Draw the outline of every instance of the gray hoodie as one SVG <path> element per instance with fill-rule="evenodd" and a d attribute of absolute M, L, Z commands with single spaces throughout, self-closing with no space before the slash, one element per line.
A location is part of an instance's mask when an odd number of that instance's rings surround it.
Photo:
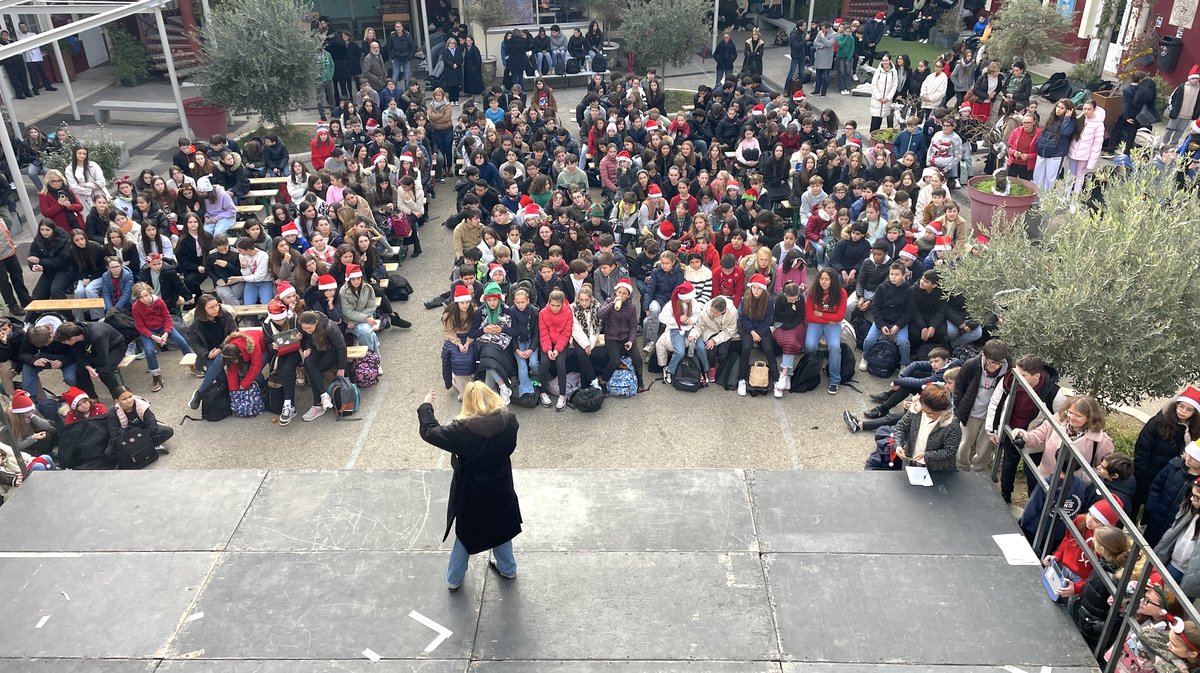
<path fill-rule="evenodd" d="M 551 49 L 552 51 L 557 50 L 562 50 L 566 52 L 569 38 L 567 34 L 560 30 L 556 36 L 554 32 L 549 33 Z"/>

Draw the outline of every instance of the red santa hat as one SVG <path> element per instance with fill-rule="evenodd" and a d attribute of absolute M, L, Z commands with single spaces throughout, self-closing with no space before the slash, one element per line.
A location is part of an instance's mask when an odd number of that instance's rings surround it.
<path fill-rule="evenodd" d="M 1192 407 L 1197 411 L 1200 411 L 1200 390 L 1193 386 L 1189 386 L 1175 398 L 1175 402 L 1179 402 L 1187 404 Z"/>
<path fill-rule="evenodd" d="M 990 242 L 989 237 L 983 234 L 978 234 L 975 238 L 976 246 L 987 248 Z"/>
<path fill-rule="evenodd" d="M 740 190 L 740 185 L 735 179 L 730 179 L 726 184 L 726 190 L 732 189 Z"/>
<path fill-rule="evenodd" d="M 944 236 L 937 236 L 935 240 L 934 251 L 947 251 L 951 250 L 951 238 Z"/>
<path fill-rule="evenodd" d="M 318 122 L 316 126 L 316 132 L 318 135 L 323 133 L 328 134 L 329 132 L 329 126 L 324 122 Z"/>
<path fill-rule="evenodd" d="M 972 110 L 972 105 L 965 103 L 959 107 L 960 114 L 969 115 Z"/>
<path fill-rule="evenodd" d="M 657 120 L 653 119 L 648 119 L 645 123 L 645 130 L 650 131 L 659 129 L 659 124 Z"/>
<path fill-rule="evenodd" d="M 1186 445 L 1184 451 L 1185 454 L 1193 459 L 1193 460 L 1200 461 L 1200 443 L 1194 440 Z M 15 398 L 14 400 L 14 409 L 15 407 Z"/>
<path fill-rule="evenodd" d="M 346 271 L 345 278 L 348 280 L 356 278 L 362 278 L 363 276 L 361 266 L 354 264 L 346 265 Z"/>
<path fill-rule="evenodd" d="M 365 124 L 365 129 L 373 129 L 378 127 L 378 122 L 373 118 L 368 118 Z"/>
<path fill-rule="evenodd" d="M 472 300 L 472 293 L 470 289 L 464 285 L 459 284 L 454 287 L 454 301 L 457 303 L 470 303 Z"/>
<path fill-rule="evenodd" d="M 853 145 L 859 148 L 863 145 L 861 139 L 852 137 L 846 140 L 846 145 Z"/>
<path fill-rule="evenodd" d="M 78 404 L 83 401 L 89 399 L 87 394 L 82 390 L 76 387 L 72 386 L 63 394 L 61 399 L 64 401 L 71 410 L 75 410 Z"/>
<path fill-rule="evenodd" d="M 664 241 L 672 239 L 676 232 L 674 225 L 669 221 L 663 221 L 659 226 L 657 230 L 657 236 Z"/>
<path fill-rule="evenodd" d="M 695 299 L 696 295 L 695 288 L 690 282 L 685 280 L 679 285 L 675 289 L 674 293 L 679 301 L 690 301 Z"/>
<path fill-rule="evenodd" d="M 630 280 L 626 278 L 622 278 L 615 284 L 614 291 L 624 288 L 631 297 L 633 293 L 633 286 L 630 281 Z"/>
<path fill-rule="evenodd" d="M 661 188 L 656 184 L 651 184 L 648 189 L 647 195 L 649 197 L 662 198 L 662 193 Z"/>
<path fill-rule="evenodd" d="M 752 114 L 758 116 L 765 115 L 765 106 L 763 103 L 759 103 L 752 107 Z"/>
<path fill-rule="evenodd" d="M 507 275 L 506 269 L 501 263 L 494 262 L 489 265 L 488 272 L 489 277 L 498 271 L 501 275 L 501 280 L 506 279 Z"/>
<path fill-rule="evenodd" d="M 278 300 L 272 300 L 267 307 L 267 314 L 270 319 L 282 321 L 291 317 L 291 312 L 285 304 Z"/>
<path fill-rule="evenodd" d="M 1190 70 L 1187 77 L 1189 80 L 1194 79 L 1200 79 L 1200 64 L 1194 64 Z"/>
<path fill-rule="evenodd" d="M 880 11 L 881 12 L 877 12 L 875 16 L 875 20 L 882 21 L 884 20 L 886 16 L 884 12 Z"/>
<path fill-rule="evenodd" d="M 380 152 L 375 155 L 372 159 L 372 164 L 376 164 L 382 162 L 387 163 L 388 158 L 385 152 Z"/>
<path fill-rule="evenodd" d="M 542 214 L 542 209 L 535 203 L 529 203 L 524 207 L 523 214 L 523 218 L 526 219 L 539 218 Z"/>
<path fill-rule="evenodd" d="M 403 162 L 411 163 L 415 160 L 411 152 L 406 151 L 401 155 L 400 160 Z"/>
<path fill-rule="evenodd" d="M 34 411 L 35 407 L 33 402 L 28 393 L 23 390 L 17 389 L 12 396 L 11 411 L 14 413 L 26 413 Z"/>
<path fill-rule="evenodd" d="M 792 95 L 792 101 L 798 103 L 803 102 L 805 95 L 802 89 L 797 89 Z"/>
<path fill-rule="evenodd" d="M 295 236 L 299 237 L 301 232 L 296 222 L 292 221 L 282 226 L 281 231 L 281 236 L 295 235 Z"/>
<path fill-rule="evenodd" d="M 332 290 L 337 289 L 336 279 L 331 274 L 324 274 L 318 277 L 318 289 L 321 291 Z"/>
<path fill-rule="evenodd" d="M 277 286 L 277 296 L 280 298 L 296 294 L 296 290 L 291 284 L 286 281 L 280 281 Z"/>
<path fill-rule="evenodd" d="M 1088 514 L 1099 521 L 1103 526 L 1117 526 L 1120 522 L 1112 505 L 1106 500 L 1100 500 L 1093 504 L 1089 509 Z M 1118 505 L 1123 507 L 1123 502 L 1119 496 L 1113 494 L 1113 499 Z"/>
<path fill-rule="evenodd" d="M 929 222 L 925 227 L 926 230 L 932 231 L 939 236 L 944 232 L 941 225 L 938 221 Z"/>
<path fill-rule="evenodd" d="M 632 162 L 632 157 L 628 151 L 623 150 L 618 153 L 617 158 L 618 161 Z"/>
<path fill-rule="evenodd" d="M 910 260 L 917 260 L 919 253 L 919 248 L 914 244 L 907 244 L 900 251 L 899 255 Z"/>
<path fill-rule="evenodd" d="M 765 291 L 768 289 L 767 280 L 763 274 L 756 273 L 749 279 L 748 286 L 752 288 L 757 287 Z"/>

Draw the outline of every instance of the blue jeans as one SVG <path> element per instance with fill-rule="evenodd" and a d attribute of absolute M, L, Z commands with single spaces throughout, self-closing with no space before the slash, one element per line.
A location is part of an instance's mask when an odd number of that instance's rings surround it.
<path fill-rule="evenodd" d="M 539 354 L 537 348 L 530 345 L 529 341 L 519 341 L 517 345 L 518 350 L 532 349 L 532 353 L 528 359 L 516 357 L 518 377 L 518 396 L 523 396 L 535 392 L 532 381 L 531 372 L 537 371 Z"/>
<path fill-rule="evenodd" d="M 253 282 L 239 283 L 243 286 L 242 300 L 245 305 L 259 304 L 268 304 L 274 297 L 275 290 L 273 281 L 264 281 L 262 282 Z"/>
<path fill-rule="evenodd" d="M 952 348 L 956 348 L 965 344 L 971 343 L 980 339 L 983 335 L 983 331 L 981 326 L 977 326 L 966 333 L 961 333 L 957 326 L 948 321 L 947 324 L 947 337 L 950 342 Z"/>
<path fill-rule="evenodd" d="M 901 367 L 906 366 L 910 363 L 910 343 L 908 333 L 908 326 L 903 326 L 894 334 L 894 339 L 899 350 Z M 863 349 L 864 358 L 874 345 L 883 334 L 877 325 L 873 324 L 864 342 Z"/>
<path fill-rule="evenodd" d="M 670 336 L 672 344 L 673 352 L 666 368 L 673 376 L 682 358 L 685 356 L 688 347 L 686 334 L 677 329 L 670 329 Z M 702 343 L 694 348 L 695 355 L 702 371 L 707 371 L 708 367 L 707 353 Z"/>
<path fill-rule="evenodd" d="M 236 218 L 227 218 L 216 221 L 216 223 L 206 223 L 204 226 L 205 231 L 214 236 L 221 234 L 225 234 L 236 222 Z"/>
<path fill-rule="evenodd" d="M 411 63 L 409 59 L 399 60 L 401 59 L 392 59 L 391 66 L 392 79 L 397 82 L 398 88 L 405 89 L 408 81 L 411 77 Z M 403 80 L 399 77 L 403 73 Z"/>
<path fill-rule="evenodd" d="M 824 96 L 826 95 L 830 82 L 830 77 L 831 69 L 817 69 L 813 92 L 812 93 Z"/>
<path fill-rule="evenodd" d="M 91 281 L 85 285 L 82 280 L 78 282 L 74 291 L 74 297 L 77 299 L 95 299 L 100 297 L 101 289 L 104 278 L 100 277 Z M 90 313 L 90 319 L 95 320 L 100 320 L 103 316 L 103 310 L 99 309 L 86 311 L 78 310 L 74 311 L 75 317 L 78 322 L 89 318 L 86 314 Z"/>
<path fill-rule="evenodd" d="M 809 357 L 814 357 L 821 337 L 824 336 L 828 349 L 829 385 L 839 385 L 841 381 L 841 344 L 840 340 L 841 330 L 840 323 L 814 323 L 807 324 L 805 335 L 805 350 Z"/>
<path fill-rule="evenodd" d="M 146 358 L 148 369 L 153 375 L 158 375 L 160 371 L 157 355 L 157 345 L 154 340 L 149 337 L 143 336 L 141 338 Z M 173 326 L 167 339 L 172 343 L 180 347 L 181 351 L 185 354 L 192 352 L 186 340 L 176 327 Z M 165 330 L 152 330 L 153 335 L 160 336 L 164 334 Z"/>
<path fill-rule="evenodd" d="M 792 58 L 791 62 L 785 83 L 794 79 L 798 81 L 802 80 L 805 70 L 805 64 L 803 59 Z"/>
<path fill-rule="evenodd" d="M 468 568 L 470 555 L 460 541 L 456 538 L 450 557 L 447 573 L 447 584 L 457 587 L 462 583 Z M 510 541 L 493 548 L 492 552 L 495 557 L 498 570 L 505 575 L 515 575 L 517 571 L 517 566 L 513 552 L 512 542 Z"/>
<path fill-rule="evenodd" d="M 225 373 L 222 356 L 218 355 L 216 358 L 206 359 L 205 364 L 204 376 L 200 385 L 197 390 L 202 393 L 215 383 L 218 377 Z M 203 358 L 206 354 L 202 353 L 197 356 Z M 221 360 L 220 364 L 217 360 Z"/>
<path fill-rule="evenodd" d="M 40 176 L 45 173 L 45 168 L 41 161 L 32 161 L 24 168 L 24 173 L 29 176 L 34 184 L 36 191 L 40 191 L 43 187 L 43 182 Z"/>
<path fill-rule="evenodd" d="M 553 59 L 550 52 L 545 52 L 539 51 L 534 53 L 535 69 L 542 74 L 546 74 L 550 72 L 553 64 Z"/>
<path fill-rule="evenodd" d="M 364 322 L 362 323 L 357 323 L 351 330 L 354 334 L 358 345 L 363 345 L 367 347 L 369 352 L 373 352 L 378 353 L 379 343 L 377 335 L 370 324 Z"/>
<path fill-rule="evenodd" d="M 727 76 L 735 73 L 735 69 L 731 68 L 726 69 L 718 65 L 716 68 L 716 81 L 715 88 L 719 91 Z"/>
<path fill-rule="evenodd" d="M 41 395 L 42 389 L 39 378 L 39 372 L 47 370 L 51 367 L 41 367 L 25 364 L 22 368 L 22 375 L 21 388 L 27 392 L 32 398 L 36 399 Z M 69 386 L 78 386 L 77 372 L 78 368 L 74 361 L 68 363 L 64 363 L 60 370 L 65 384 Z M 62 361 L 61 358 L 53 357 L 47 359 Z M 47 357 L 39 353 L 38 357 Z"/>

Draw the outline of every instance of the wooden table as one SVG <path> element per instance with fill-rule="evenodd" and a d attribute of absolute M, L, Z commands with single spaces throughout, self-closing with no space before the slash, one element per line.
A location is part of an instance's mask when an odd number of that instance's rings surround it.
<path fill-rule="evenodd" d="M 265 177 L 255 177 L 249 179 L 249 183 L 252 185 L 282 184 L 287 182 L 289 178 L 286 176 L 267 176 Z"/>
<path fill-rule="evenodd" d="M 51 299 L 35 300 L 25 306 L 26 311 L 43 312 L 85 310 L 98 309 L 103 310 L 105 307 L 103 298 L 87 299 L 77 299 L 73 298 L 55 300 Z"/>

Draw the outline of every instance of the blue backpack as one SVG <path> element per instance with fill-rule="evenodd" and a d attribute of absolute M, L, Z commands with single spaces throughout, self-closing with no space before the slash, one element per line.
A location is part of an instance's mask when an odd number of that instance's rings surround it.
<path fill-rule="evenodd" d="M 335 378 L 328 388 L 327 391 L 333 404 L 333 409 L 336 413 L 338 420 L 347 418 L 358 412 L 359 406 L 359 391 L 356 385 L 343 376 Z"/>
<path fill-rule="evenodd" d="M 608 381 L 607 385 L 610 396 L 615 397 L 635 397 L 638 391 L 637 377 L 632 368 L 632 362 L 630 358 L 622 356 L 620 365 Z"/>

